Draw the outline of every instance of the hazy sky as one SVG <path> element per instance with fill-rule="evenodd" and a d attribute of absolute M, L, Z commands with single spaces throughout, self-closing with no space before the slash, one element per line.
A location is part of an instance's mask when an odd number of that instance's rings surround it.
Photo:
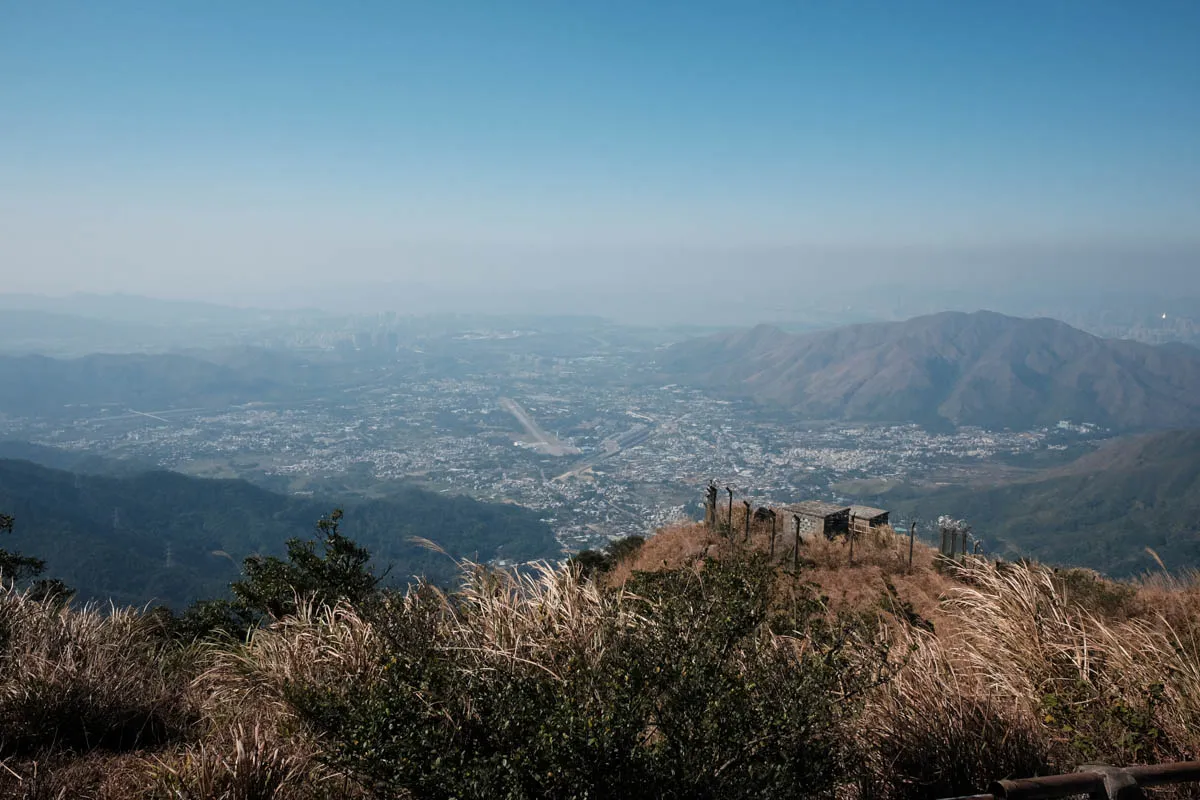
<path fill-rule="evenodd" d="M 586 311 L 621 300 L 625 280 L 665 297 L 674 285 L 712 294 L 734 287 L 785 292 L 938 279 L 987 284 L 1091 279 L 1109 288 L 1169 278 L 1200 294 L 1200 1 L 1103 3 L 1096 0 L 876 2 L 351 2 L 144 2 L 0 2 L 0 291 L 115 291 L 258 302 L 369 298 L 380 284 L 409 304 L 443 303 L 458 290 L 474 298 L 528 296 Z"/>

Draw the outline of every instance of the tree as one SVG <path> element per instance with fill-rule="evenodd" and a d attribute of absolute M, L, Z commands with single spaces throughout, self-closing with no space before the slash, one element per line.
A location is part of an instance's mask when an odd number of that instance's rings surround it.
<path fill-rule="evenodd" d="M 10 585 L 22 580 L 38 576 L 44 571 L 45 567 L 44 561 L 0 548 L 0 583 Z M 12 534 L 15 524 L 15 519 L 11 516 L 0 513 L 0 533 Z"/>
<path fill-rule="evenodd" d="M 230 586 L 237 600 L 250 610 L 269 615 L 277 619 L 296 612 L 296 598 L 309 599 L 319 604 L 330 605 L 342 599 L 358 606 L 372 597 L 384 575 L 376 576 L 370 566 L 370 552 L 339 532 L 343 511 L 339 508 L 318 521 L 316 527 L 322 549 L 321 554 L 316 551 L 317 541 L 292 538 L 287 541 L 287 561 L 272 557 L 250 556 L 243 563 L 244 579 Z"/>
<path fill-rule="evenodd" d="M 18 583 L 40 576 L 45 571 L 45 562 L 40 559 L 0 548 L 0 588 L 14 586 Z M 59 579 L 40 579 L 32 582 L 28 588 L 30 599 L 40 602 L 54 600 L 65 604 L 75 592 Z M 15 520 L 11 515 L 0 514 L 0 533 L 12 533 L 15 526 Z"/>

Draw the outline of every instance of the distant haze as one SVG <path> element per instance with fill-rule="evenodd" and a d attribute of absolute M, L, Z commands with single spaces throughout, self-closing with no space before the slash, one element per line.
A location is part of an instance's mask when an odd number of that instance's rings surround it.
<path fill-rule="evenodd" d="M 273 307 L 312 305 L 360 310 L 600 313 L 629 321 L 732 317 L 730 323 L 784 318 L 813 303 L 853 308 L 859 292 L 965 292 L 979 308 L 1002 290 L 1032 307 L 1037 296 L 1130 292 L 1176 298 L 1200 295 L 1200 5 L 1188 3 L 914 3 L 645 4 L 365 4 L 205 3 L 6 4 L 0 15 L 0 290 L 11 292 L 119 292 Z"/>

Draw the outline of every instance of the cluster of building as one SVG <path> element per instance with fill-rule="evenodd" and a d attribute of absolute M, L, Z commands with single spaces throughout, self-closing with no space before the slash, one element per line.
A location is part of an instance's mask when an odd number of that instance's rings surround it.
<path fill-rule="evenodd" d="M 400 480 L 486 500 L 517 503 L 542 512 L 567 548 L 591 547 L 613 537 L 642 533 L 680 517 L 697 518 L 704 512 L 695 499 L 711 475 L 720 475 L 742 497 L 812 497 L 812 503 L 829 503 L 823 526 L 866 517 L 871 510 L 854 511 L 845 498 L 861 494 L 845 487 L 856 481 L 902 481 L 987 467 L 994 459 L 1020 456 L 1102 434 L 1076 425 L 1028 431 L 963 430 L 934 434 L 915 425 L 805 424 L 746 405 L 719 400 L 693 389 L 649 383 L 638 359 L 614 353 L 543 362 L 520 356 L 415 376 L 368 366 L 318 397 L 278 404 L 131 414 L 84 415 L 69 421 L 0 420 L 0 435 L 144 460 L 198 475 L 241 476 L 298 492 L 325 491 L 331 484 L 366 493 Z M 530 446 L 530 433 L 500 400 L 512 397 L 544 435 L 563 445 L 555 455 Z M 802 519 L 817 518 L 799 509 Z"/>

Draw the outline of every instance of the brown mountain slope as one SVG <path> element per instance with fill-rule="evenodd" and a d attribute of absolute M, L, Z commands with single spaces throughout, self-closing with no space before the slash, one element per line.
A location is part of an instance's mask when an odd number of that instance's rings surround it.
<path fill-rule="evenodd" d="M 1121 429 L 1200 426 L 1200 350 L 1182 345 L 1151 346 L 1130 341 L 1101 339 L 1052 319 L 1023 319 L 983 311 L 974 313 L 947 312 L 901 322 L 857 325 L 825 332 L 794 335 L 767 326 L 680 343 L 667 350 L 660 365 L 676 379 L 786 407 L 810 419 L 893 421 L 1022 428 L 1071 419 Z"/>

